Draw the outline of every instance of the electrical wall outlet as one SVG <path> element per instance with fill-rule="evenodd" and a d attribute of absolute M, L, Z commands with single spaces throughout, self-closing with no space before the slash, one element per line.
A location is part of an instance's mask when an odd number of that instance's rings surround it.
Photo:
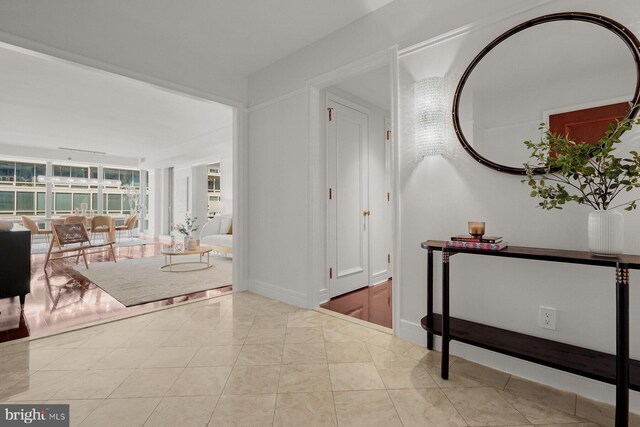
<path fill-rule="evenodd" d="M 539 326 L 546 329 L 555 330 L 556 328 L 556 309 L 554 308 L 539 306 Z"/>

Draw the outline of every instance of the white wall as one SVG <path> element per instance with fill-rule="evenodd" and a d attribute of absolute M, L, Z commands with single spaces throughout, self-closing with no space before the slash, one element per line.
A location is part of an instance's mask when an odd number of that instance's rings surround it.
<path fill-rule="evenodd" d="M 306 205 L 307 179 L 307 151 L 306 138 L 307 106 L 305 93 L 298 94 L 249 111 L 248 172 L 248 194 L 249 206 L 248 231 L 249 285 L 252 290 L 302 306 L 306 305 L 307 251 L 307 219 L 308 211 Z"/>
<path fill-rule="evenodd" d="M 587 250 L 586 231 L 588 208 L 569 206 L 562 211 L 549 212 L 537 209 L 537 200 L 529 198 L 529 187 L 521 182 L 522 177 L 503 174 L 484 167 L 471 158 L 461 147 L 453 133 L 448 136 L 446 156 L 427 158 L 418 163 L 411 152 L 413 141 L 413 85 L 416 63 L 432 64 L 432 70 L 456 82 L 472 58 L 495 34 L 526 18 L 522 16 L 510 23 L 504 22 L 410 55 L 401 59 L 400 128 L 400 152 L 405 154 L 400 158 L 402 197 L 402 285 L 406 291 L 402 293 L 401 334 L 424 343 L 426 338 L 418 324 L 425 311 L 425 251 L 419 248 L 420 240 L 441 239 L 464 232 L 468 220 L 478 218 L 487 221 L 487 234 L 506 236 L 511 245 Z M 452 258 L 451 312 L 454 316 L 532 335 L 611 353 L 615 353 L 615 277 L 612 269 L 475 257 L 458 255 Z M 515 363 L 493 354 L 455 343 L 453 351 L 484 363 L 563 388 L 570 389 L 599 400 L 613 401 L 612 387 L 523 363 Z M 546 330 L 537 326 L 539 306 L 555 307 L 558 313 L 557 331 Z M 626 252 L 640 253 L 640 244 L 632 237 L 640 222 L 638 214 L 625 214 L 627 234 Z M 455 48 L 456 57 L 443 68 L 440 52 Z M 631 356 L 640 357 L 640 340 L 631 333 Z M 436 285 L 435 306 L 439 313 L 441 295 Z M 435 281 L 439 283 L 441 274 L 436 254 Z M 640 316 L 632 307 L 631 324 L 637 324 Z M 635 411 L 640 409 L 638 393 L 632 393 Z M 640 295 L 638 288 L 631 287 L 632 301 Z M 625 22 L 625 17 L 610 13 L 605 14 Z M 637 133 L 624 136 L 629 140 L 638 139 Z M 541 96 L 537 95 L 531 98 L 534 106 Z M 520 138 L 512 128 L 510 137 Z M 452 100 L 454 85 L 447 96 Z M 485 135 L 487 141 L 496 139 Z M 588 9 L 583 2 L 581 10 Z"/>
<path fill-rule="evenodd" d="M 223 213 L 233 213 L 233 160 L 231 156 L 225 156 L 220 159 L 221 198 Z"/>
<path fill-rule="evenodd" d="M 168 169 L 164 168 L 155 168 L 149 170 L 149 200 L 147 210 L 148 213 L 147 218 L 149 222 L 148 230 L 145 232 L 151 237 L 157 238 L 162 235 L 166 235 L 170 232 L 169 215 L 169 189 Z"/>
<path fill-rule="evenodd" d="M 174 167 L 173 200 L 173 218 L 174 224 L 180 224 L 184 223 L 185 216 L 187 212 L 191 213 L 192 193 L 192 170 L 191 166 L 183 166 L 181 167 Z"/>
<path fill-rule="evenodd" d="M 398 44 L 405 47 L 456 28 L 481 17 L 490 16 L 499 10 L 512 11 L 531 2 L 498 0 L 486 1 L 481 5 L 471 0 L 452 2 L 425 2 L 421 0 L 397 0 L 373 13 L 249 77 L 250 107 L 248 113 L 248 214 L 249 280 L 254 290 L 304 306 L 309 304 L 308 286 L 310 282 L 308 260 L 310 215 L 322 211 L 324 204 L 315 206 L 310 210 L 308 188 L 309 179 L 307 98 L 305 88 L 309 79 Z M 313 280 L 325 281 L 322 276 Z"/>
<path fill-rule="evenodd" d="M 193 166 L 191 169 L 191 177 L 190 181 L 191 187 L 191 204 L 190 209 L 193 216 L 197 218 L 196 223 L 198 226 L 197 236 L 202 227 L 206 223 L 208 216 L 208 165 L 204 164 L 204 165 Z"/>
<path fill-rule="evenodd" d="M 250 77 L 249 142 L 249 232 L 251 289 L 300 305 L 309 304 L 310 284 L 319 279 L 305 271 L 308 251 L 309 225 L 322 207 L 310 205 L 308 190 L 308 125 L 305 85 L 313 78 L 396 44 L 401 49 L 479 20 L 458 32 L 474 31 L 459 39 L 476 47 L 463 52 L 449 48 L 450 61 L 434 65 L 435 71 L 445 73 L 452 89 L 472 58 L 486 43 L 511 26 L 532 17 L 558 11 L 579 10 L 601 13 L 624 23 L 638 34 L 638 11 L 634 0 L 626 0 L 616 4 L 592 0 L 580 1 L 538 2 L 539 8 L 498 20 L 526 2 L 442 2 L 436 5 L 418 1 L 399 0 Z M 486 219 L 489 233 L 505 235 L 515 245 L 578 249 L 586 249 L 586 208 L 571 207 L 559 212 L 540 211 L 519 178 L 485 169 L 463 151 L 458 142 L 450 137 L 447 143 L 448 155 L 416 161 L 411 117 L 413 80 L 404 63 L 401 73 L 401 118 L 398 124 L 400 161 L 401 259 L 400 325 L 395 325 L 400 336 L 423 344 L 427 337 L 418 322 L 426 312 L 426 252 L 418 247 L 422 240 L 443 238 L 463 231 L 469 218 Z M 452 313 L 470 320 L 610 352 L 614 350 L 614 278 L 611 270 L 511 260 L 490 260 L 461 256 L 453 259 Z M 612 401 L 613 393 L 610 386 L 454 343 L 452 351 L 487 364 L 601 400 Z M 541 330 L 536 324 L 539 304 L 558 309 L 558 331 Z M 627 231 L 640 228 L 637 216 L 627 215 Z M 632 335 L 632 356 L 640 356 L 640 341 Z M 626 250 L 640 253 L 640 243 L 631 238 Z M 638 324 L 640 314 L 632 309 L 631 324 Z M 632 405 L 639 410 L 640 398 L 632 392 Z M 631 301 L 637 301 L 640 291 L 632 286 Z M 269 190 L 277 187 L 279 196 L 274 199 Z M 436 292 L 436 307 L 441 296 Z"/>

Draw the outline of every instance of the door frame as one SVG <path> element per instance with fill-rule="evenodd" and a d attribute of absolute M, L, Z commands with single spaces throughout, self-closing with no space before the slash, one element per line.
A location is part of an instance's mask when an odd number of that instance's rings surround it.
<path fill-rule="evenodd" d="M 356 111 L 366 116 L 367 124 L 367 150 L 366 161 L 369 163 L 369 155 L 371 135 L 369 133 L 371 114 L 370 110 L 367 108 L 327 90 L 324 98 L 325 104 L 328 106 L 331 102 Z M 326 216 L 327 220 L 326 229 L 326 256 L 327 264 L 324 269 L 333 268 L 334 280 L 337 279 L 339 271 L 337 265 L 333 265 L 331 261 L 331 256 L 335 249 L 331 247 L 330 242 L 332 243 L 330 223 L 330 206 L 327 202 L 326 207 Z M 330 184 L 328 171 L 330 164 L 328 156 L 329 150 L 329 146 L 328 142 L 329 136 L 329 122 L 326 115 L 324 116 L 325 140 L 326 165 L 325 194 L 329 191 Z M 371 229 L 369 220 L 367 218 L 367 257 L 366 261 L 367 265 L 366 274 L 368 285 L 371 285 L 372 272 L 371 271 L 371 246 L 370 231 Z M 369 209 L 370 205 L 370 198 L 369 179 L 370 175 L 369 166 L 367 163 L 366 179 L 367 183 L 366 193 L 367 201 L 367 206 L 363 209 Z M 328 276 L 326 287 L 330 297 L 331 289 L 331 278 Z M 337 192 L 337 183 L 333 190 Z"/>
<path fill-rule="evenodd" d="M 307 205 L 309 214 L 307 235 L 308 239 L 308 294 L 307 306 L 312 309 L 318 307 L 322 301 L 328 299 L 327 238 L 326 175 L 327 160 L 326 153 L 326 138 L 324 137 L 325 111 L 321 111 L 322 90 L 345 79 L 386 65 L 390 65 L 391 114 L 392 148 L 391 176 L 392 182 L 392 221 L 393 227 L 392 260 L 394 271 L 392 286 L 392 321 L 394 334 L 398 333 L 400 322 L 401 279 L 399 266 L 400 256 L 400 205 L 397 125 L 398 121 L 397 103 L 398 85 L 398 50 L 396 45 L 307 81 L 306 87 L 308 107 L 307 121 L 308 139 L 307 155 L 308 173 L 308 190 Z"/>
<path fill-rule="evenodd" d="M 193 98 L 206 102 L 213 102 L 225 105 L 232 109 L 233 149 L 232 159 L 233 165 L 233 214 L 234 218 L 233 231 L 233 240 L 234 254 L 232 270 L 233 293 L 248 290 L 248 235 L 247 231 L 248 219 L 248 144 L 247 139 L 248 131 L 247 108 L 245 102 L 222 97 L 206 91 L 195 89 L 145 74 L 109 64 L 81 55 L 67 52 L 19 37 L 0 32 L 0 47 L 23 53 L 30 56 L 54 62 L 58 62 L 92 71 L 117 79 L 132 80 L 163 91 Z M 149 170 L 147 165 L 139 169 Z"/>

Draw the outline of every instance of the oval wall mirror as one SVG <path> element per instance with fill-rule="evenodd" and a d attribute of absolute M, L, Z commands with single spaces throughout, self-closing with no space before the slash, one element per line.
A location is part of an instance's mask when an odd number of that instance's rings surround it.
<path fill-rule="evenodd" d="M 613 20 L 593 14 L 575 12 L 548 15 L 530 20 L 507 31 L 493 41 L 478 54 L 464 72 L 455 92 L 453 108 L 453 123 L 456 134 L 463 147 L 479 162 L 498 171 L 514 174 L 525 174 L 523 166 L 530 158 L 523 141 L 528 140 L 539 141 L 542 135 L 539 124 L 544 123 L 555 132 L 564 133 L 577 140 L 595 142 L 602 136 L 609 123 L 616 119 L 636 116 L 640 94 L 640 42 L 630 31 Z"/>

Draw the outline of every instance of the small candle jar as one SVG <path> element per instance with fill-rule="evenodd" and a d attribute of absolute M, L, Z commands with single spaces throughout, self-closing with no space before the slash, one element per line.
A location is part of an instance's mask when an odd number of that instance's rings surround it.
<path fill-rule="evenodd" d="M 470 235 L 477 238 L 481 238 L 485 233 L 485 222 L 469 221 L 468 223 L 468 227 L 469 233 Z"/>

